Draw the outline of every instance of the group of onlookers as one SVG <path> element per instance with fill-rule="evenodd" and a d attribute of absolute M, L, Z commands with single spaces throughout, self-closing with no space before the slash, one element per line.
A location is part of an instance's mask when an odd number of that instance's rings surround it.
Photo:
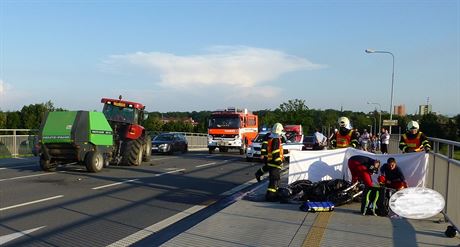
<path fill-rule="evenodd" d="M 384 154 L 388 153 L 388 148 L 390 137 L 390 136 L 387 129 L 383 128 L 382 128 L 380 133 L 378 133 L 374 135 L 372 133 L 368 133 L 366 128 L 361 135 L 356 129 L 357 134 L 359 137 L 359 142 L 362 150 L 375 153 L 376 152 L 380 150 L 382 154 Z"/>

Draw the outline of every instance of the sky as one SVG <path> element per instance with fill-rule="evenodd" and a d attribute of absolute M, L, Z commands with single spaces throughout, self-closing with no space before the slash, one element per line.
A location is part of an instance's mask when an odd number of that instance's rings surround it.
<path fill-rule="evenodd" d="M 71 110 L 102 110 L 101 98 L 122 96 L 127 100 L 143 103 L 148 111 L 195 111 L 220 109 L 231 106 L 253 110 L 274 109 L 291 99 L 302 99 L 310 109 L 330 109 L 369 112 L 376 108 L 388 112 L 390 108 L 393 64 L 392 55 L 385 53 L 365 53 L 365 49 L 391 52 L 394 56 L 393 105 L 404 104 L 408 114 L 416 113 L 419 105 L 430 103 L 434 112 L 452 116 L 460 113 L 460 0 L 374 1 L 203 1 L 194 0 L 172 1 L 108 0 L 94 1 L 0 0 L 0 110 L 7 111 L 19 110 L 25 105 L 52 101 L 55 106 Z"/>

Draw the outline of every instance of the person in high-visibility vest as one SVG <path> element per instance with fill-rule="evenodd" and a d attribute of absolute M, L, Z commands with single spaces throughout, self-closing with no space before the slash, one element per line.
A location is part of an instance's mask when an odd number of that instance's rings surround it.
<path fill-rule="evenodd" d="M 334 148 L 344 148 L 351 147 L 355 148 L 359 145 L 358 138 L 358 134 L 354 131 L 352 129 L 349 119 L 346 117 L 340 117 L 338 120 L 339 127 L 340 127 L 338 131 L 333 135 L 330 142 L 331 142 L 331 146 Z"/>
<path fill-rule="evenodd" d="M 261 178 L 262 175 L 263 177 L 263 174 L 269 171 L 269 167 L 267 161 L 267 153 L 268 141 L 271 133 L 270 132 L 266 134 L 265 134 L 263 138 L 263 141 L 261 147 L 261 155 L 260 157 L 264 164 L 264 166 L 259 169 L 255 174 L 255 176 L 258 182 L 260 182 Z"/>
<path fill-rule="evenodd" d="M 403 152 L 403 153 L 418 152 L 424 151 L 428 152 L 431 148 L 431 146 L 425 134 L 420 131 L 419 130 L 419 124 L 415 121 L 410 121 L 407 126 L 407 132 L 402 135 L 400 140 L 399 147 Z"/>
<path fill-rule="evenodd" d="M 278 201 L 278 191 L 281 173 L 282 168 L 284 160 L 282 140 L 283 127 L 280 123 L 276 123 L 273 127 L 267 143 L 267 163 L 269 174 L 269 184 L 267 188 L 266 197 L 265 195 L 267 201 Z"/>

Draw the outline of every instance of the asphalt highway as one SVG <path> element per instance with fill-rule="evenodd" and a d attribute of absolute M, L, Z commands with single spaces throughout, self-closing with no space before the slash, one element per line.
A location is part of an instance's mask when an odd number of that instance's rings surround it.
<path fill-rule="evenodd" d="M 124 246 L 133 244 L 142 239 L 150 239 L 162 229 L 173 226 L 182 219 L 200 211 L 244 187 L 247 182 L 254 179 L 253 175 L 261 164 L 246 162 L 242 156 L 236 153 L 218 153 L 210 155 L 204 152 L 190 152 L 186 154 L 162 155 L 153 155 L 152 160 L 137 167 L 113 166 L 104 169 L 99 173 L 88 173 L 84 167 L 73 164 L 59 167 L 56 172 L 46 172 L 40 171 L 37 158 L 17 159 L 0 162 L 0 246 Z"/>

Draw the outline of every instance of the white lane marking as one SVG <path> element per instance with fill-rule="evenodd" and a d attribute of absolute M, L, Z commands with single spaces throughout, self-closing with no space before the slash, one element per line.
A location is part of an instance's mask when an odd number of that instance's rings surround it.
<path fill-rule="evenodd" d="M 37 165 L 26 165 L 22 166 L 18 166 L 4 167 L 0 167 L 0 170 L 9 169 L 23 168 L 28 167 L 40 167 Z"/>
<path fill-rule="evenodd" d="M 178 168 L 176 167 L 172 167 L 170 168 L 164 168 L 164 170 L 169 171 L 175 170 Z"/>
<path fill-rule="evenodd" d="M 154 158 L 150 160 L 155 161 L 156 161 L 168 159 L 174 159 L 179 157 L 163 157 L 165 158 L 160 158 L 156 159 Z"/>
<path fill-rule="evenodd" d="M 204 167 L 217 164 L 216 162 L 211 162 L 213 163 L 209 163 L 195 166 L 198 168 L 203 167 Z"/>
<path fill-rule="evenodd" d="M 134 182 L 138 184 L 144 184 L 138 180 L 140 179 L 130 179 L 132 180 L 128 180 L 114 183 L 100 186 L 92 188 L 94 190 L 98 190 L 104 188 L 110 187 L 122 184 Z M 153 177 L 158 177 L 167 174 L 174 173 L 186 170 L 187 169 L 177 169 L 179 170 L 175 170 L 162 173 L 153 175 Z"/>
<path fill-rule="evenodd" d="M 159 222 L 143 229 L 128 236 L 113 243 L 109 245 L 109 247 L 128 246 L 133 244 L 171 225 L 203 209 L 208 206 L 202 205 L 196 205 L 192 207 L 174 215 Z"/>
<path fill-rule="evenodd" d="M 155 174 L 154 177 L 162 176 L 162 175 L 174 173 L 186 170 L 187 169 L 179 169 L 171 171 L 170 171 L 158 174 Z"/>
<path fill-rule="evenodd" d="M 132 180 L 127 180 L 119 182 L 114 183 L 101 186 L 91 188 L 94 190 L 96 190 L 100 189 L 114 186 L 118 185 L 132 182 L 140 180 L 138 179 L 130 179 Z"/>
<path fill-rule="evenodd" d="M 65 195 L 57 195 L 59 196 L 55 196 L 47 198 L 37 200 L 29 202 L 19 204 L 7 207 L 1 208 L 0 207 L 0 212 L 3 211 L 15 208 L 29 205 L 38 203 L 55 199 L 63 197 Z"/>
<path fill-rule="evenodd" d="M 256 183 L 257 183 L 257 180 L 255 178 L 251 180 L 232 189 L 227 191 L 220 194 L 220 196 L 227 196 L 235 193 L 243 189 Z"/>
<path fill-rule="evenodd" d="M 197 168 L 209 166 L 213 165 L 217 165 L 215 164 L 219 165 L 231 162 L 232 161 L 239 160 L 239 158 L 231 158 L 233 159 L 222 160 L 224 161 L 217 163 L 219 162 L 213 162 L 200 165 L 194 166 Z"/>
<path fill-rule="evenodd" d="M 41 229 L 47 226 L 42 226 L 40 227 L 39 227 L 24 231 L 10 234 L 9 235 L 1 236 L 0 237 L 0 246 L 15 239 L 29 234 L 33 232 Z"/>
<path fill-rule="evenodd" d="M 205 205 L 196 205 L 186 210 L 176 214 L 159 222 L 141 230 L 132 234 L 107 246 L 110 247 L 122 247 L 131 245 L 149 236 L 154 234 L 159 231 L 179 221 L 188 216 L 198 212 L 206 208 L 216 202 Z M 258 180 L 254 179 L 247 182 L 228 191 L 224 192 L 219 195 L 230 195 L 236 192 L 257 182 Z M 265 184 L 263 183 L 260 185 L 256 187 L 258 188 Z M 235 200 L 238 200 L 243 197 L 241 196 Z"/>
<path fill-rule="evenodd" d="M 0 182 L 4 181 L 15 180 L 25 178 L 27 178 L 41 176 L 51 175 L 57 173 L 55 172 L 51 172 L 49 173 L 43 173 L 32 175 L 22 176 L 18 177 L 14 177 L 10 178 L 0 179 Z"/>

